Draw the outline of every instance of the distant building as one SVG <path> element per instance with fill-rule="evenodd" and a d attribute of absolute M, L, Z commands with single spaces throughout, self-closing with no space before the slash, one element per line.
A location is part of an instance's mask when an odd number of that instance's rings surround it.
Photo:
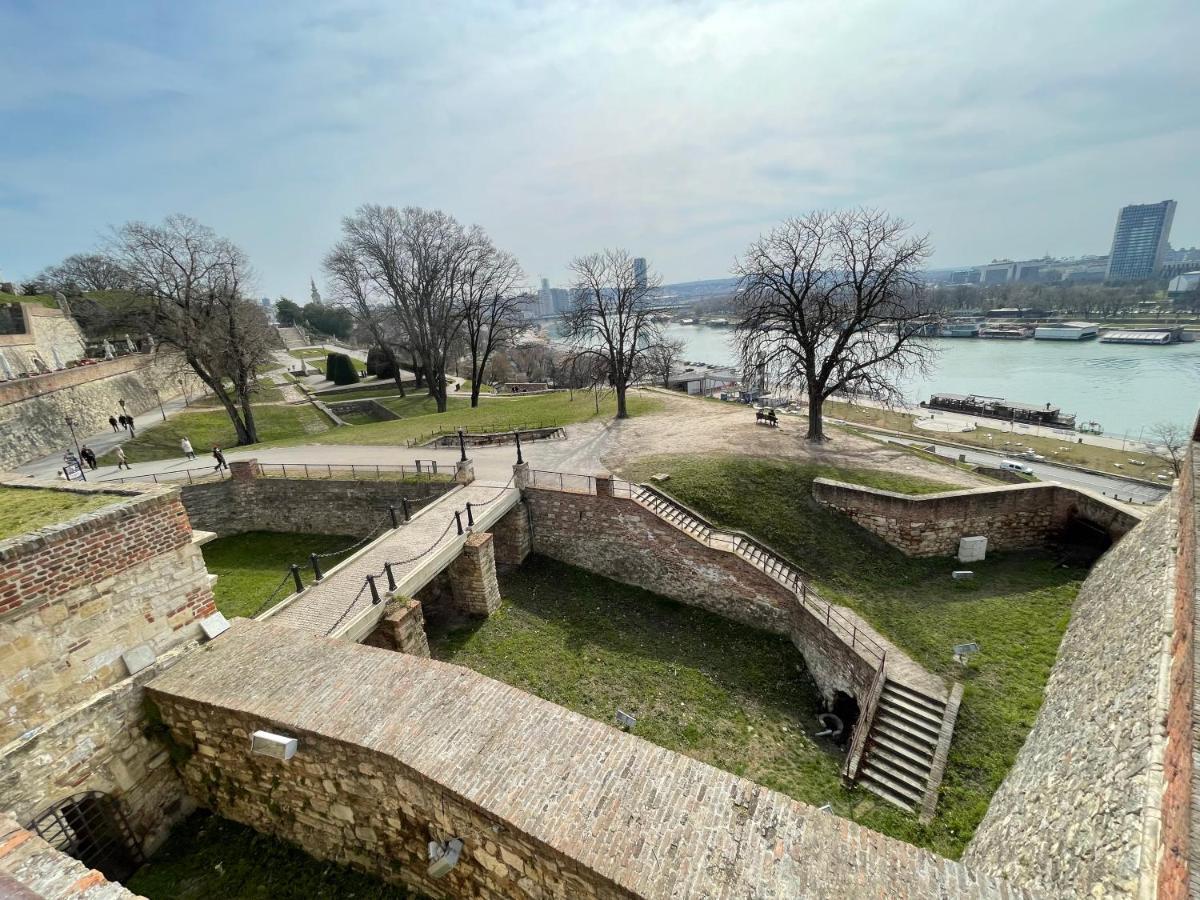
<path fill-rule="evenodd" d="M 637 288 L 644 289 L 648 283 L 648 276 L 647 263 L 645 258 L 638 257 L 633 260 L 633 265 L 635 284 Z"/>
<path fill-rule="evenodd" d="M 1093 339 L 1097 337 L 1099 330 L 1098 325 L 1094 323 L 1078 322 L 1063 322 L 1054 324 L 1038 326 L 1034 333 L 1035 340 L 1054 340 L 1077 341 Z"/>
<path fill-rule="evenodd" d="M 979 283 L 983 285 L 1001 284 L 1011 281 L 1015 265 L 1009 260 L 980 267 L 979 271 L 980 275 Z"/>
<path fill-rule="evenodd" d="M 1192 300 L 1200 296 L 1200 270 L 1180 274 L 1171 279 L 1168 286 L 1168 298 L 1173 301 Z"/>
<path fill-rule="evenodd" d="M 548 316 L 553 315 L 554 311 L 551 289 L 547 278 L 542 278 L 536 308 L 536 312 L 538 316 Z"/>
<path fill-rule="evenodd" d="M 1168 200 L 1158 203 L 1123 206 L 1118 215 L 1106 273 L 1106 280 L 1142 280 L 1155 277 L 1161 268 L 1176 206 L 1176 201 Z"/>
<path fill-rule="evenodd" d="M 963 270 L 956 270 L 950 273 L 946 283 L 952 285 L 957 285 L 978 284 L 980 280 L 980 272 L 975 269 L 967 269 Z"/>
<path fill-rule="evenodd" d="M 551 304 L 553 313 L 560 313 L 565 312 L 571 307 L 571 293 L 569 289 L 557 288 L 551 289 Z"/>

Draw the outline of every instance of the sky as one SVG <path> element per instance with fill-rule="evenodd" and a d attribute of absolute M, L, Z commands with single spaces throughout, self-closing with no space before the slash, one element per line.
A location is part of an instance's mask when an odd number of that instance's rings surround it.
<path fill-rule="evenodd" d="M 934 243 L 933 267 L 1107 251 L 1118 207 L 1127 203 L 1176 199 L 1173 246 L 1200 246 L 1200 52 L 1200 4 L 1194 0 L 970 2 L 955 0 L 568 3 L 510 2 L 176 2 L 0 0 L 4 69 L 0 85 L 0 280 L 21 279 L 70 254 L 99 246 L 111 225 L 186 212 L 238 243 L 251 257 L 258 294 L 307 300 L 310 276 L 322 284 L 320 259 L 337 239 L 341 220 L 363 202 L 436 207 L 482 227 L 519 259 L 530 282 L 566 283 L 571 257 L 618 245 L 642 256 L 667 283 L 725 276 L 746 244 L 781 220 L 813 209 L 868 205 L 902 216 Z"/>

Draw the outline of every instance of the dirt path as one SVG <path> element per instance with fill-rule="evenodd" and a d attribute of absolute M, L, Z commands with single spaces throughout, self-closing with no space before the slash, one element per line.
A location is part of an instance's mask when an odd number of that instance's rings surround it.
<path fill-rule="evenodd" d="M 817 462 L 853 468 L 883 469 L 969 487 L 992 486 L 994 482 L 949 466 L 927 461 L 909 453 L 836 429 L 829 429 L 827 441 L 815 446 L 804 439 L 807 421 L 804 417 L 783 416 L 777 429 L 755 424 L 753 410 L 746 406 L 693 399 L 658 391 L 654 395 L 664 403 L 661 411 L 606 425 L 594 434 L 580 434 L 581 426 L 573 426 L 578 451 L 589 453 L 604 468 L 619 472 L 624 464 L 638 457 L 663 454 L 726 454 Z"/>

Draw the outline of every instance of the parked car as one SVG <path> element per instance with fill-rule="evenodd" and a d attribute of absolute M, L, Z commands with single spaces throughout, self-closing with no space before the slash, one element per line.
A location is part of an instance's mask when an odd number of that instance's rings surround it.
<path fill-rule="evenodd" d="M 1032 469 L 1026 464 L 1013 460 L 1002 460 L 999 465 L 1000 469 L 1029 475 L 1033 474 Z"/>

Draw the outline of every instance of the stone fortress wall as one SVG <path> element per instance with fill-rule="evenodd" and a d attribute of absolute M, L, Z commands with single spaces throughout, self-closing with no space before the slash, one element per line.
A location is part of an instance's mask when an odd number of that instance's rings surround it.
<path fill-rule="evenodd" d="M 79 439 L 109 429 L 108 418 L 121 412 L 120 400 L 125 400 L 126 413 L 137 415 L 157 408 L 160 396 L 163 402 L 180 395 L 184 384 L 190 396 L 198 396 L 204 389 L 198 379 L 181 371 L 178 358 L 161 349 L 154 354 L 133 354 L 90 365 L 0 384 L 0 469 L 13 467 L 56 451 L 75 450 L 65 418 L 71 416 Z"/>
<path fill-rule="evenodd" d="M 918 495 L 903 494 L 820 478 L 813 482 L 813 497 L 821 504 L 837 510 L 909 556 L 954 556 L 957 552 L 960 537 L 987 535 L 989 552 L 1042 547 L 1062 532 L 1072 518 L 1081 518 L 1105 530 L 1114 542 L 1139 523 L 1142 515 L 1092 492 L 1048 483 L 1036 483 Z"/>
<path fill-rule="evenodd" d="M 997 791 L 962 860 L 968 865 L 1015 881 L 1048 898 L 1137 897 L 1182 898 L 1188 896 L 1188 863 L 1192 787 L 1195 584 L 1195 469 L 1200 463 L 1193 455 L 1174 492 L 1094 567 L 1077 597 L 1036 722 L 1006 779 Z"/>
<path fill-rule="evenodd" d="M 176 488 L 156 487 L 111 489 L 97 485 L 41 483 L 24 479 L 5 483 L 8 487 L 112 495 L 114 504 L 0 543 L 0 704 L 6 712 L 0 735 L 0 807 L 25 822 L 51 804 L 82 790 L 101 790 L 121 799 L 137 838 L 150 848 L 163 838 L 170 823 L 189 806 L 163 743 L 147 735 L 142 685 L 177 661 L 201 636 L 199 621 L 214 611 L 210 579 Z"/>
<path fill-rule="evenodd" d="M 72 317 L 59 308 L 48 307 L 35 303 L 6 304 L 5 323 L 20 321 L 23 326 L 22 332 L 0 333 L 0 352 L 15 373 L 39 371 L 33 359 L 39 358 L 51 369 L 59 368 L 83 357 L 86 349 L 82 333 Z M 0 377 L 4 373 L 0 366 Z"/>
<path fill-rule="evenodd" d="M 226 480 L 185 485 L 181 486 L 181 497 L 193 527 L 223 536 L 250 531 L 266 531 L 365 536 L 386 520 L 390 523 L 388 507 L 393 506 L 402 520 L 402 500 L 407 499 L 411 514 L 456 486 L 453 480 L 426 480 L 419 478 L 364 480 L 334 477 L 322 478 L 320 469 L 314 469 L 315 478 L 284 478 L 264 477 L 255 460 L 232 462 L 230 477 Z"/>

